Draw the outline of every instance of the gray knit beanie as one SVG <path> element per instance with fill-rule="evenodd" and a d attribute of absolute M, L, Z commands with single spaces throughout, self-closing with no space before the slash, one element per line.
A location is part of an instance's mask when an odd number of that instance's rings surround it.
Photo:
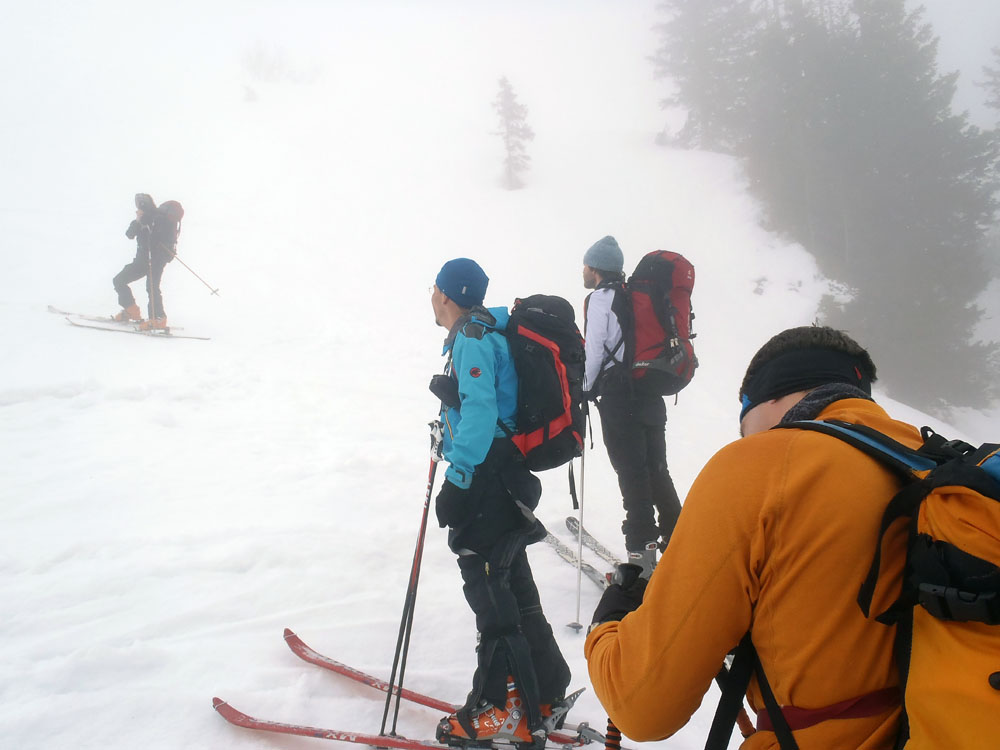
<path fill-rule="evenodd" d="M 614 237 L 609 235 L 603 238 L 591 246 L 586 252 L 583 259 L 584 264 L 596 270 L 619 273 L 623 271 L 623 253 Z"/>

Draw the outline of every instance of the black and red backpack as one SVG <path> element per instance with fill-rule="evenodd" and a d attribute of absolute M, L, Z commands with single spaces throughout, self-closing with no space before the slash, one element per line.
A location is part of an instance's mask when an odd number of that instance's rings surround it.
<path fill-rule="evenodd" d="M 518 378 L 518 404 L 515 430 L 509 437 L 524 456 L 527 467 L 534 472 L 561 466 L 582 454 L 585 429 L 585 416 L 583 412 L 584 342 L 576 323 L 572 305 L 561 297 L 549 295 L 534 295 L 515 300 L 505 332 Z"/>
<path fill-rule="evenodd" d="M 633 387 L 644 394 L 664 396 L 675 395 L 690 382 L 698 365 L 692 342 L 695 335 L 692 331 L 693 314 L 691 299 L 695 277 L 694 267 L 684 256 L 675 252 L 658 250 L 647 253 L 640 261 L 626 283 L 616 285 L 616 295 L 612 308 L 622 325 L 624 346 L 623 361 L 629 370 Z"/>

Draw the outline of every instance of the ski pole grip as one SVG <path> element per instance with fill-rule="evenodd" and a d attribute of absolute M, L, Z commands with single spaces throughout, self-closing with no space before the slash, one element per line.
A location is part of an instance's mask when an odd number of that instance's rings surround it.
<path fill-rule="evenodd" d="M 430 450 L 432 462 L 437 462 L 443 460 L 443 426 L 440 420 L 435 420 L 428 423 L 430 430 L 430 439 L 431 443 Z"/>
<path fill-rule="evenodd" d="M 621 733 L 609 717 L 607 720 L 607 727 L 605 743 L 605 750 L 621 750 Z"/>
<path fill-rule="evenodd" d="M 611 583 L 620 585 L 624 589 L 630 588 L 638 579 L 642 571 L 641 566 L 628 563 L 620 563 L 616 568 L 612 576 Z"/>

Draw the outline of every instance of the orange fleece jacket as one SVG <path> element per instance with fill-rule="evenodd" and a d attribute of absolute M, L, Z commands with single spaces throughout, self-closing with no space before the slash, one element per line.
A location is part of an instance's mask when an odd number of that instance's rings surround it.
<path fill-rule="evenodd" d="M 609 716 L 627 737 L 640 741 L 662 740 L 679 730 L 697 709 L 727 654 L 749 629 L 779 705 L 815 709 L 899 684 L 892 651 L 895 630 L 864 617 L 855 599 L 872 560 L 883 510 L 898 488 L 898 480 L 873 459 L 834 438 L 813 432 L 780 429 L 749 436 L 722 448 L 705 466 L 690 490 L 672 538 L 651 579 L 641 606 L 622 620 L 594 628 L 584 645 L 592 684 Z M 828 720 L 794 733 L 800 749 L 891 749 L 900 713 L 898 706 L 874 717 Z M 878 404 L 860 399 L 843 399 L 828 406 L 818 418 L 843 420 L 872 427 L 905 444 L 916 447 L 922 442 L 915 427 L 891 419 Z M 872 613 L 882 612 L 898 595 L 905 545 L 905 530 L 895 528 L 886 538 L 882 571 Z M 741 745 L 746 750 L 778 747 L 774 732 L 758 732 Z M 747 693 L 752 709 L 765 711 L 755 679 Z"/>

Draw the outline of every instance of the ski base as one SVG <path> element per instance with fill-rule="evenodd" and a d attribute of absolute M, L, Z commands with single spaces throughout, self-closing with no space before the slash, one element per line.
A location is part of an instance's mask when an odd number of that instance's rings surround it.
<path fill-rule="evenodd" d="M 62 310 L 51 305 L 47 305 L 48 312 L 66 317 L 71 317 L 80 320 L 96 323 L 100 323 L 109 324 L 116 327 L 126 328 L 137 325 L 142 320 L 134 320 L 118 321 L 111 315 L 100 316 L 78 313 Z M 175 326 L 171 326 L 171 331 L 184 330 L 183 328 Z"/>
<path fill-rule="evenodd" d="M 399 735 L 379 735 L 281 722 L 257 718 L 238 710 L 226 701 L 216 696 L 213 700 L 213 708 L 227 721 L 236 726 L 253 730 L 308 737 L 318 739 L 349 742 L 380 748 L 397 748 L 401 750 L 446 750 L 453 747 L 462 750 L 565 750 L 569 746 L 545 742 L 543 736 L 534 742 L 526 743 L 510 741 L 505 739 L 489 740 L 463 740 L 459 738 L 450 738 L 446 744 L 431 740 L 414 739 Z"/>
<path fill-rule="evenodd" d="M 614 567 L 624 563 L 619 557 L 584 528 L 582 529 L 582 538 L 583 544 L 594 552 L 606 562 Z M 568 529 L 575 537 L 580 537 L 580 526 L 579 519 L 572 516 L 568 516 L 565 521 Z"/>
<path fill-rule="evenodd" d="M 222 699 L 214 697 L 213 706 L 217 712 L 231 724 L 249 729 L 309 737 L 320 739 L 351 742 L 375 747 L 396 748 L 403 750 L 444 750 L 447 746 L 431 741 L 415 740 L 399 736 L 385 736 L 343 731 L 260 719 L 241 712 Z"/>
<path fill-rule="evenodd" d="M 160 329 L 141 330 L 135 327 L 121 327 L 113 323 L 109 326 L 86 323 L 82 323 L 69 317 L 64 318 L 73 326 L 109 332 L 142 335 L 153 338 L 170 338 L 183 339 L 210 340 L 210 338 L 198 336 L 177 334 L 173 333 L 170 328 Z"/>
<path fill-rule="evenodd" d="M 591 565 L 585 561 L 580 561 L 576 552 L 563 542 L 550 533 L 545 537 L 545 541 L 549 543 L 560 557 L 566 561 L 575 568 L 579 567 L 582 573 L 602 589 L 606 588 L 609 584 L 607 576 L 603 574 Z"/>

